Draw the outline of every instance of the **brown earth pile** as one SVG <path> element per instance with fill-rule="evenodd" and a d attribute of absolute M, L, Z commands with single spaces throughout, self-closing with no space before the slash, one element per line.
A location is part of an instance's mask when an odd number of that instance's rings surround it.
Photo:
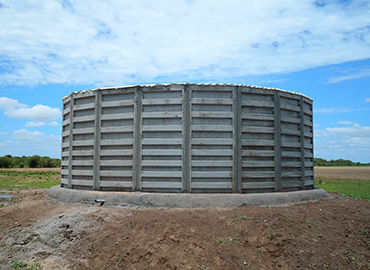
<path fill-rule="evenodd" d="M 331 199 L 285 207 L 246 207 L 234 209 L 193 209 L 189 210 L 169 209 L 128 209 L 106 206 L 61 204 L 53 201 L 46 196 L 45 191 L 25 191 L 15 195 L 19 202 L 0 209 L 0 269 L 7 269 L 15 261 L 34 263 L 38 262 L 46 269 L 285 269 L 370 269 L 369 247 L 370 243 L 370 205 L 368 201 L 336 195 Z"/>

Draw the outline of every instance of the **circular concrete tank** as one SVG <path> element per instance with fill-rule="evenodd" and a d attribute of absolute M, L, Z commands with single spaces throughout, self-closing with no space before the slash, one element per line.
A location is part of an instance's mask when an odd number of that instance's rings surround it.
<path fill-rule="evenodd" d="M 175 192 L 198 193 L 252 193 L 312 189 L 314 184 L 313 165 L 313 137 L 312 100 L 302 95 L 277 89 L 240 85 L 167 84 L 163 85 L 145 85 L 98 89 L 76 92 L 72 93 L 63 99 L 62 163 L 61 178 L 61 186 L 69 188 L 114 191 Z"/>

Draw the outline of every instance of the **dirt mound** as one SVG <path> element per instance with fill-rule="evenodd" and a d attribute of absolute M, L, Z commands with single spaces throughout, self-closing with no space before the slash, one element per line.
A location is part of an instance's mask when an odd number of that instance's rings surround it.
<path fill-rule="evenodd" d="M 77 240 L 79 239 L 82 232 L 87 231 L 91 231 L 95 229 L 99 226 L 98 222 L 92 219 L 88 218 L 88 213 L 95 210 L 90 208 L 82 207 L 75 207 L 67 210 L 65 213 L 46 220 L 40 223 L 36 223 L 30 226 L 20 229 L 16 228 L 10 229 L 0 242 L 0 244 L 8 247 L 8 248 L 0 251 L 0 258 L 7 258 L 9 262 L 15 259 L 18 261 L 23 261 L 32 258 L 41 258 L 48 257 L 52 255 L 62 257 L 64 252 Z"/>
<path fill-rule="evenodd" d="M 8 269 L 14 261 L 38 262 L 46 269 L 279 269 L 370 269 L 369 249 L 370 243 L 370 205 L 367 200 L 355 199 L 337 195 L 333 198 L 310 203 L 285 207 L 244 207 L 232 209 L 189 209 L 185 210 L 171 209 L 155 209 L 137 210 L 103 206 L 62 204 L 54 202 L 42 193 L 35 194 L 30 191 L 19 194 L 19 202 L 0 210 L 0 268 Z"/>

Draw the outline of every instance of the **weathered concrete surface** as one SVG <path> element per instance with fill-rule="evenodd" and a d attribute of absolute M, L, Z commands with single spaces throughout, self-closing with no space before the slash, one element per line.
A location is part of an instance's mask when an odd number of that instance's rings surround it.
<path fill-rule="evenodd" d="M 154 193 L 132 192 L 107 192 L 97 191 L 75 190 L 68 189 L 57 186 L 48 189 L 49 196 L 61 202 L 68 203 L 95 203 L 95 200 L 104 200 L 106 204 L 113 205 L 117 205 L 129 207 L 149 207 L 172 208 L 197 208 L 238 207 L 251 205 L 270 206 L 280 206 L 306 202 L 317 200 L 324 198 L 329 198 L 330 196 L 327 192 L 321 189 L 287 192 L 248 194 L 199 194 L 167 193 Z"/>
<path fill-rule="evenodd" d="M 63 99 L 63 116 L 61 164 L 61 186 L 73 189 L 91 189 L 98 190 L 188 193 L 228 193 L 277 192 L 310 189 L 314 186 L 313 155 L 313 137 L 312 100 L 299 94 L 276 89 L 244 85 L 206 84 L 195 84 L 166 84 L 126 86 L 91 90 L 72 93 Z"/>

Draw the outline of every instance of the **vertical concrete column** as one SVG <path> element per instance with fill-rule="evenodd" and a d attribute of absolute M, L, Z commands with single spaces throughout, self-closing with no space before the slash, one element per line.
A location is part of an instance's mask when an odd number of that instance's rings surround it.
<path fill-rule="evenodd" d="M 182 135 L 183 139 L 182 160 L 182 191 L 187 193 L 191 192 L 191 85 L 185 84 L 183 89 L 182 112 L 183 110 L 182 119 Z"/>
<path fill-rule="evenodd" d="M 281 133 L 280 118 L 281 120 L 280 111 L 280 93 L 279 91 L 275 91 L 274 96 L 274 139 L 275 143 L 274 150 L 274 159 L 275 165 L 274 169 L 275 175 L 275 191 L 281 191 Z"/>
<path fill-rule="evenodd" d="M 70 105 L 70 111 L 69 136 L 69 147 L 68 154 L 69 152 L 68 162 L 68 188 L 72 188 L 72 163 L 73 154 L 72 156 L 73 144 L 73 128 L 74 130 L 73 123 L 73 113 L 74 99 L 74 95 L 72 92 L 71 96 Z"/>
<path fill-rule="evenodd" d="M 311 121 L 312 125 L 311 129 L 312 135 L 311 140 L 312 148 L 311 153 L 312 151 L 312 162 L 313 166 L 312 164 L 313 174 L 312 178 L 313 180 L 313 189 L 314 187 L 315 182 L 314 167 L 314 126 L 313 122 L 314 124 L 313 113 L 313 102 L 310 104 L 311 108 L 311 112 L 312 112 L 310 116 L 311 116 Z"/>
<path fill-rule="evenodd" d="M 134 136 L 133 153 L 133 175 L 132 190 L 137 191 L 141 190 L 141 155 L 142 149 L 141 151 L 142 146 L 141 142 L 142 138 L 142 101 L 142 87 L 139 86 L 135 93 L 134 116 L 134 131 L 133 138 Z"/>
<path fill-rule="evenodd" d="M 95 91 L 95 120 L 94 141 L 94 162 L 93 169 L 94 173 L 93 178 L 94 183 L 93 184 L 93 189 L 95 190 L 99 190 L 100 188 L 100 154 L 101 148 L 100 150 L 101 129 L 101 92 L 102 91 L 99 90 Z"/>
<path fill-rule="evenodd" d="M 233 143 L 233 182 L 232 187 L 233 193 L 241 193 L 241 146 L 242 148 L 241 139 L 241 89 L 237 85 L 233 91 L 233 126 L 234 130 Z"/>
<path fill-rule="evenodd" d="M 305 143 L 304 136 L 304 103 L 302 95 L 300 98 L 299 104 L 300 102 L 300 142 L 301 150 L 300 148 L 301 155 L 300 160 L 301 158 L 301 189 L 304 189 L 305 187 L 305 154 L 304 141 Z"/>

